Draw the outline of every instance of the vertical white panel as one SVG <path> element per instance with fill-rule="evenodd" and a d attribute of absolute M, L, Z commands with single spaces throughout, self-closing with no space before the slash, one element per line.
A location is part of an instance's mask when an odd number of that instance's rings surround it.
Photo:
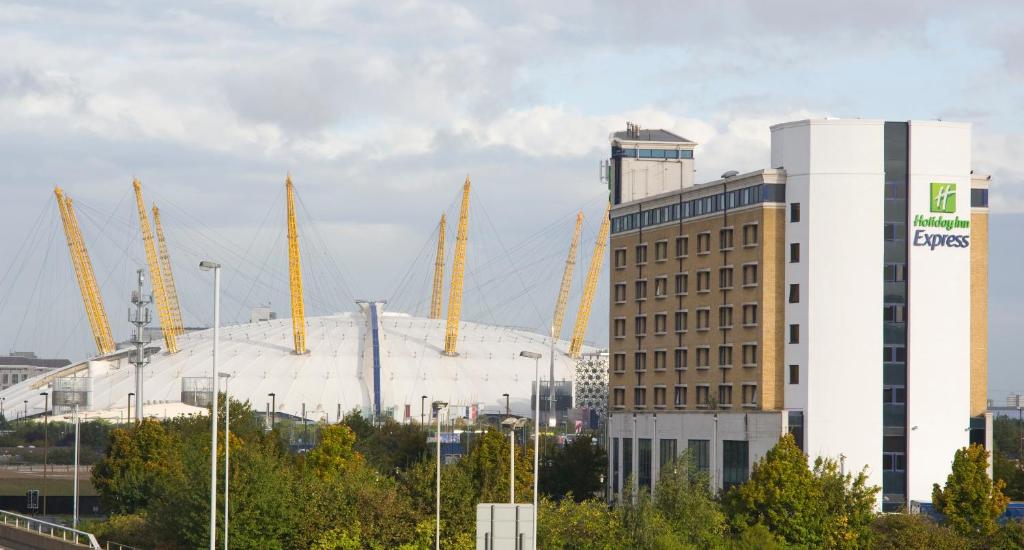
<path fill-rule="evenodd" d="M 970 186 L 971 138 L 969 125 L 956 122 L 910 122 L 909 198 L 908 335 L 908 482 L 908 495 L 911 500 L 931 501 L 932 483 L 943 483 L 949 473 L 955 450 L 968 444 L 970 368 L 970 248 L 963 246 L 970 229 L 928 226 L 935 220 L 970 220 Z M 931 183 L 955 185 L 955 207 L 952 212 L 934 212 L 943 208 L 940 196 L 938 206 L 932 204 Z M 948 188 L 945 204 L 950 206 Z"/>

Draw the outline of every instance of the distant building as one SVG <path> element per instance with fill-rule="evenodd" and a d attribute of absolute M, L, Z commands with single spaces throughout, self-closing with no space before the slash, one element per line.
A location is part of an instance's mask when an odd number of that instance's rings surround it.
<path fill-rule="evenodd" d="M 971 131 L 966 123 L 827 119 L 792 122 L 771 127 L 771 167 L 741 174 L 734 171 L 704 184 L 693 184 L 693 142 L 662 130 L 629 129 L 612 135 L 608 177 L 612 194 L 610 288 L 609 481 L 612 494 L 619 494 L 629 477 L 643 488 L 656 484 L 660 467 L 687 448 L 719 489 L 746 481 L 751 467 L 788 431 L 811 457 L 828 456 L 842 461 L 848 472 L 867 466 L 868 482 L 881 487 L 880 508 L 894 511 L 912 500 L 929 501 L 932 484 L 946 479 L 955 450 L 971 442 L 991 442 L 986 399 L 987 358 L 988 179 L 971 171 Z"/>
<path fill-rule="evenodd" d="M 20 382 L 32 377 L 52 370 L 70 365 L 70 361 L 66 359 L 46 359 L 38 358 L 34 352 L 13 352 L 6 356 L 0 356 L 0 390 L 6 389 Z"/>

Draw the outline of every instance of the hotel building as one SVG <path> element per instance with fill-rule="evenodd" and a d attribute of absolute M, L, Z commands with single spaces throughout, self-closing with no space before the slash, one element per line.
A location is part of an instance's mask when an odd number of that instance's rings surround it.
<path fill-rule="evenodd" d="M 913 501 L 930 501 L 932 484 L 946 480 L 955 450 L 972 442 L 991 443 L 991 416 L 986 412 L 988 179 L 971 171 L 971 126 L 952 122 L 823 119 L 791 122 L 771 127 L 771 167 L 746 173 L 729 172 L 713 182 L 694 184 L 694 142 L 668 132 L 634 127 L 612 134 L 608 176 L 612 199 L 610 261 L 609 491 L 618 496 L 628 478 L 643 488 L 657 483 L 659 468 L 687 448 L 718 489 L 746 481 L 752 466 L 788 431 L 810 457 L 835 457 L 847 472 L 865 468 L 871 484 L 882 487 L 879 508 L 890 511 Z"/>

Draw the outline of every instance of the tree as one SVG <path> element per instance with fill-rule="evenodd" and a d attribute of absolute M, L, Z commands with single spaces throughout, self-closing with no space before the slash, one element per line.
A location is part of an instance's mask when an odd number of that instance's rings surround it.
<path fill-rule="evenodd" d="M 115 514 L 130 514 L 146 506 L 158 491 L 158 479 L 167 472 L 172 457 L 173 439 L 167 432 L 162 424 L 154 420 L 147 419 L 134 427 L 114 430 L 110 437 L 110 445 L 104 458 L 93 467 L 92 483 L 100 495 L 106 509 Z"/>
<path fill-rule="evenodd" d="M 319 443 L 306 455 L 306 465 L 314 470 L 321 479 L 342 472 L 350 463 L 362 461 L 362 457 L 356 453 L 353 447 L 356 441 L 356 434 L 345 423 L 335 425 L 326 425 L 321 427 Z"/>
<path fill-rule="evenodd" d="M 838 465 L 831 459 L 817 459 L 813 471 L 808 465 L 807 458 L 799 448 L 790 434 L 785 434 L 779 441 L 754 468 L 748 481 L 732 489 L 725 497 L 725 506 L 734 530 L 738 532 L 749 525 L 762 524 L 790 544 L 833 548 L 858 546 L 873 518 L 873 510 L 879 487 L 868 487 L 866 473 L 862 471 L 856 475 L 839 473 Z"/>
<path fill-rule="evenodd" d="M 720 506 L 712 494 L 708 475 L 696 467 L 688 452 L 684 452 L 676 461 L 662 468 L 654 495 L 654 506 L 665 517 L 677 537 L 681 540 L 701 548 L 713 547 L 721 543 L 725 534 L 726 520 Z"/>
<path fill-rule="evenodd" d="M 601 477 L 607 466 L 607 455 L 603 448 L 593 442 L 589 435 L 582 435 L 561 447 L 554 445 L 550 446 L 550 452 L 546 452 L 547 462 L 542 465 L 539 483 L 541 493 L 559 501 L 570 493 L 578 502 L 592 497 L 603 488 Z"/>
<path fill-rule="evenodd" d="M 618 517 L 607 505 L 594 499 L 589 499 L 578 503 L 570 498 L 555 502 L 542 497 L 539 503 L 538 548 L 614 550 L 628 547 L 624 532 Z"/>
<path fill-rule="evenodd" d="M 959 534 L 970 537 L 991 537 L 997 530 L 997 519 L 1003 514 L 1009 501 L 1002 491 L 1005 485 L 1002 481 L 992 481 L 987 472 L 989 453 L 980 445 L 973 444 L 956 451 L 953 462 L 952 471 L 948 477 L 944 489 L 934 483 L 932 495 L 933 504 L 939 513 L 944 514 L 950 527 Z"/>
<path fill-rule="evenodd" d="M 899 513 L 878 515 L 871 525 L 871 532 L 864 546 L 880 550 L 924 549 L 935 550 L 959 550 L 970 547 L 971 541 L 961 536 L 945 526 L 939 524 L 926 515 Z"/>
<path fill-rule="evenodd" d="M 1005 485 L 1005 494 L 1013 500 L 1024 500 L 1024 472 L 1017 461 L 1011 459 L 1002 451 L 997 448 L 994 452 L 993 473 L 995 480 L 1002 481 Z"/>

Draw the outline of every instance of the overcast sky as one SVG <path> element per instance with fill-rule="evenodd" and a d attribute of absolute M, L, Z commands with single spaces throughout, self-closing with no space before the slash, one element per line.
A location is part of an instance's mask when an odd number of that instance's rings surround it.
<path fill-rule="evenodd" d="M 425 314 L 437 221 L 442 210 L 455 219 L 460 186 L 468 173 L 474 181 L 465 316 L 472 320 L 541 328 L 548 322 L 577 209 L 588 215 L 566 336 L 606 192 L 598 179 L 598 162 L 608 154 L 607 135 L 629 122 L 670 129 L 697 142 L 698 182 L 730 169 L 749 170 L 768 165 L 769 124 L 813 116 L 959 120 L 974 124 L 974 167 L 992 174 L 990 393 L 999 399 L 1024 387 L 1015 345 L 1023 329 L 1020 236 L 1024 230 L 1024 68 L 1024 2 L 1003 2 L 680 2 L 347 2 L 176 2 L 176 8 L 136 2 L 41 2 L 0 4 L 0 258 L 0 347 L 80 359 L 93 349 L 51 194 L 58 183 L 75 199 L 116 338 L 127 337 L 126 308 L 134 270 L 144 261 L 130 186 L 133 175 L 142 179 L 146 196 L 162 209 L 187 323 L 209 324 L 209 279 L 193 267 L 205 256 L 225 263 L 225 318 L 245 321 L 251 307 L 264 302 L 288 316 L 283 181 L 290 170 L 299 191 L 308 313 L 350 310 L 355 298 L 389 299 L 390 308 Z M 607 341 L 607 291 L 601 288 L 587 339 Z"/>

